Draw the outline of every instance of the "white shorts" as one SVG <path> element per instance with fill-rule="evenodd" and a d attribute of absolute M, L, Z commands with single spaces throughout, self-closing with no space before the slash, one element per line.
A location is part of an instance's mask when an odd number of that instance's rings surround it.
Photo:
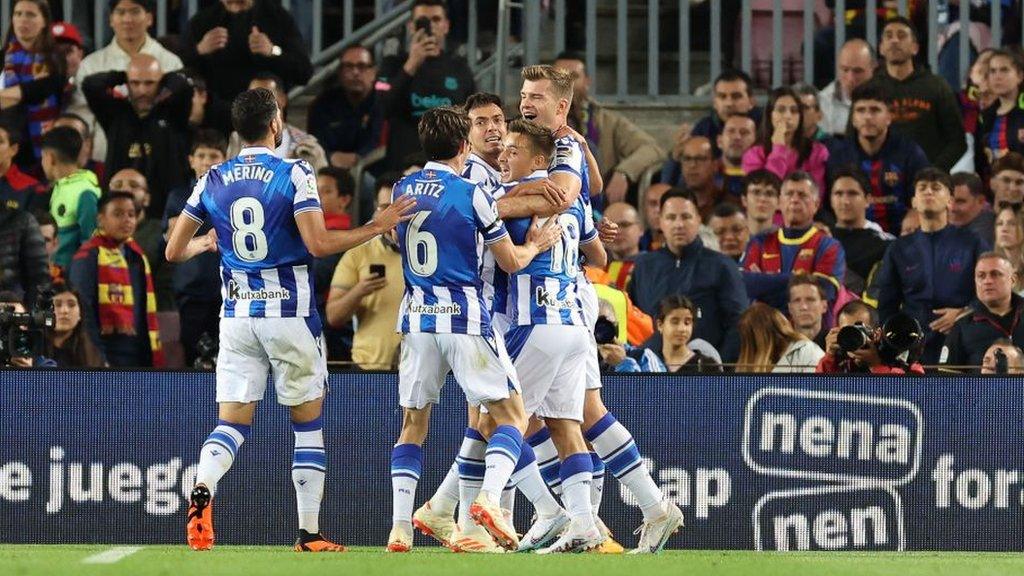
<path fill-rule="evenodd" d="M 449 372 L 453 373 L 455 379 L 464 392 L 468 402 L 474 406 L 507 399 L 513 391 L 519 392 L 519 385 L 513 365 L 500 338 L 460 334 L 408 333 L 403 336 L 399 366 L 399 385 L 400 405 L 406 408 L 420 409 L 439 401 L 441 389 Z"/>
<path fill-rule="evenodd" d="M 264 399 L 269 374 L 273 376 L 278 402 L 283 405 L 294 406 L 321 398 L 324 394 L 328 373 L 320 324 L 317 318 L 288 317 L 284 318 L 221 318 L 220 323 L 220 336 L 216 372 L 216 402 L 254 402 Z"/>
<path fill-rule="evenodd" d="M 577 293 L 581 303 L 581 311 L 588 330 L 591 349 L 586 362 L 586 390 L 601 389 L 600 366 L 597 345 L 594 335 L 594 331 L 599 313 L 598 296 L 592 284 L 588 281 L 580 280 L 577 284 Z"/>
<path fill-rule="evenodd" d="M 523 400 L 527 415 L 535 415 L 541 418 L 571 419 L 582 422 L 586 379 L 586 358 L 591 352 L 586 329 L 580 326 L 544 325 L 515 327 L 508 333 L 508 341 L 515 357 L 513 362 L 523 388 Z"/>

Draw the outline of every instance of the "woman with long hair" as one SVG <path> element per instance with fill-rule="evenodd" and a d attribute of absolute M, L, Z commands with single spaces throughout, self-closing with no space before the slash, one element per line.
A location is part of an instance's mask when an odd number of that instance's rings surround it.
<path fill-rule="evenodd" d="M 1006 256 L 1013 265 L 1018 277 L 1017 282 L 1014 286 L 1014 291 L 1019 294 L 1024 295 L 1024 216 L 1010 207 L 1004 207 L 998 211 L 995 223 L 995 252 Z"/>
<path fill-rule="evenodd" d="M 39 146 L 43 132 L 61 113 L 61 100 L 66 82 L 66 67 L 62 56 L 56 48 L 51 29 L 52 20 L 48 0 L 18 0 L 13 6 L 11 24 L 4 42 L 3 55 L 4 68 L 0 80 L 0 109 L 5 115 L 13 114 L 23 129 L 22 143 L 16 161 L 19 167 L 38 175 L 40 171 L 38 165 L 41 154 Z"/>
<path fill-rule="evenodd" d="M 742 164 L 743 171 L 747 174 L 759 169 L 767 169 L 782 179 L 791 173 L 800 170 L 810 173 L 817 184 L 820 191 L 825 192 L 825 171 L 829 153 L 824 145 L 808 137 L 804 129 L 804 105 L 799 96 L 791 87 L 780 87 L 771 91 L 768 105 L 763 114 L 756 144 L 743 155 Z"/>
<path fill-rule="evenodd" d="M 660 302 L 657 320 L 657 328 L 662 336 L 661 349 L 656 351 L 667 372 L 685 373 L 690 372 L 721 372 L 722 368 L 719 362 L 697 350 L 691 349 L 689 345 L 698 315 L 697 306 L 687 297 L 680 295 L 669 295 Z"/>
<path fill-rule="evenodd" d="M 86 332 L 82 322 L 81 298 L 77 291 L 61 283 L 57 286 L 53 299 L 55 322 L 54 330 L 47 335 L 47 356 L 55 360 L 60 368 L 100 368 L 106 365 L 101 351 L 92 341 Z"/>
<path fill-rule="evenodd" d="M 779 311 L 763 303 L 755 302 L 740 317 L 738 327 L 740 342 L 740 352 L 736 372 L 813 372 L 825 353 L 815 343 L 794 329 L 787 318 Z"/>

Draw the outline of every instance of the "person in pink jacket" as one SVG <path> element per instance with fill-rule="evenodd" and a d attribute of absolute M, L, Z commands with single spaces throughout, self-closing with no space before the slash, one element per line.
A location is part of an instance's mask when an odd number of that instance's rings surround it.
<path fill-rule="evenodd" d="M 744 154 L 742 160 L 742 169 L 748 174 L 759 169 L 767 169 L 782 179 L 791 173 L 800 170 L 810 173 L 823 193 L 827 189 L 825 185 L 826 162 L 829 154 L 827 148 L 822 144 L 807 137 L 803 128 L 803 104 L 795 91 L 788 87 L 782 87 L 772 90 L 767 108 L 762 116 L 757 143 Z"/>

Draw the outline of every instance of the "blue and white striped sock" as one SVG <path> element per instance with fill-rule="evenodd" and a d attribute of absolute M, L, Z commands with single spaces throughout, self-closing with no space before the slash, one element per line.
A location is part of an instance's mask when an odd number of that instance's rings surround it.
<path fill-rule="evenodd" d="M 310 422 L 304 423 L 292 423 L 295 439 L 295 446 L 293 455 L 292 478 L 295 489 L 299 527 L 311 534 L 319 533 L 319 513 L 324 487 L 327 465 L 323 436 L 323 423 L 322 416 Z"/>
<path fill-rule="evenodd" d="M 501 425 L 496 428 L 488 443 L 485 458 L 486 470 L 481 491 L 487 493 L 494 502 L 498 502 L 501 494 L 509 479 L 520 456 L 523 439 L 518 429 L 509 425 Z"/>
<path fill-rule="evenodd" d="M 654 520 L 663 514 L 663 494 L 651 477 L 649 471 L 642 461 L 639 451 L 631 434 L 611 413 L 607 414 L 585 432 L 585 437 L 590 443 L 607 468 L 635 497 L 647 521 Z"/>
<path fill-rule="evenodd" d="M 210 490 L 211 494 L 215 494 L 218 482 L 231 467 L 238 450 L 250 433 L 251 426 L 247 425 L 231 423 L 223 420 L 218 420 L 218 424 L 205 441 L 201 449 L 195 484 L 203 484 Z"/>
<path fill-rule="evenodd" d="M 397 445 L 392 449 L 391 464 L 391 470 L 393 497 L 393 524 L 403 523 L 411 525 L 411 521 L 417 484 L 421 474 L 423 455 L 421 446 L 409 443 Z"/>
<path fill-rule="evenodd" d="M 591 485 L 590 498 L 594 516 L 599 516 L 599 511 L 603 497 L 603 491 L 606 466 L 596 452 L 591 451 L 590 454 L 593 466 L 593 479 Z"/>
<path fill-rule="evenodd" d="M 484 461 L 487 445 L 486 439 L 476 430 L 467 427 L 457 460 L 459 468 L 459 508 L 458 521 L 461 529 L 466 530 L 476 525 L 469 516 L 470 507 L 479 493 L 486 469 Z"/>
<path fill-rule="evenodd" d="M 562 480 L 563 496 L 567 511 L 572 519 L 577 522 L 581 522 L 588 526 L 594 524 L 590 499 L 590 485 L 592 481 L 593 466 L 590 454 L 586 452 L 581 452 L 569 456 L 562 461 L 560 469 L 560 476 Z"/>
<path fill-rule="evenodd" d="M 543 428 L 529 437 L 527 441 L 534 450 L 541 476 L 553 494 L 559 497 L 562 493 L 561 480 L 559 473 L 560 463 L 557 450 L 551 438 L 550 432 L 547 428 Z"/>
<path fill-rule="evenodd" d="M 538 515 L 544 519 L 558 514 L 561 508 L 550 492 L 540 473 L 533 448 L 528 443 L 524 442 L 522 448 L 522 453 L 510 480 L 524 495 L 533 505 Z"/>

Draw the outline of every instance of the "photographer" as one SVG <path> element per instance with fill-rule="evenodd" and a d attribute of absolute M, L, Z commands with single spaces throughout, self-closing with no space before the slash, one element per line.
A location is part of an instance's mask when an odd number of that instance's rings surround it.
<path fill-rule="evenodd" d="M 15 292 L 3 290 L 0 294 L 0 367 L 29 368 L 53 368 L 58 366 L 53 360 L 41 355 L 42 341 L 41 327 L 36 327 L 38 318 L 28 319 L 27 310 Z"/>
<path fill-rule="evenodd" d="M 1002 338 L 992 343 L 986 352 L 982 364 L 981 373 L 1005 375 L 1010 374 L 1018 375 L 1024 373 L 1024 352 L 1008 339 Z"/>
<path fill-rule="evenodd" d="M 616 318 L 614 306 L 606 300 L 599 299 L 599 315 L 594 330 L 594 336 L 597 343 L 600 360 L 600 368 L 602 372 L 628 373 L 633 372 L 666 372 L 665 366 L 653 351 L 645 348 L 634 347 L 627 343 L 622 343 L 618 340 L 619 328 Z"/>
<path fill-rule="evenodd" d="M 904 321 L 913 319 L 899 313 L 884 327 L 889 330 L 900 328 L 887 342 L 885 338 L 887 330 L 878 327 L 878 311 L 862 301 L 856 300 L 848 303 L 841 309 L 837 318 L 837 326 L 831 329 L 825 337 L 826 355 L 819 361 L 815 373 L 924 374 L 923 367 L 912 357 L 911 349 L 918 347 L 920 340 L 920 328 L 905 330 Z M 901 360 L 904 351 L 908 355 Z"/>

